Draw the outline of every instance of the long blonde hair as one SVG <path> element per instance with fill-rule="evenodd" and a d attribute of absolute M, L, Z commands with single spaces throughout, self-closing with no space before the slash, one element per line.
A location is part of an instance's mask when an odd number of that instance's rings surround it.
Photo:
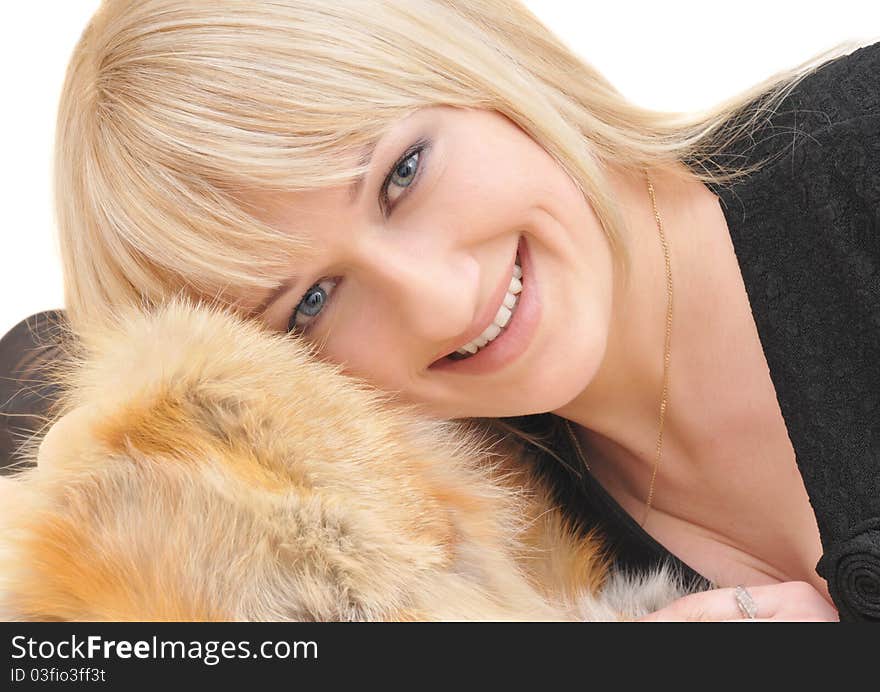
<path fill-rule="evenodd" d="M 579 186 L 597 214 L 621 270 L 629 268 L 625 227 L 604 175 L 608 163 L 635 170 L 686 162 L 696 179 L 722 184 L 755 169 L 711 166 L 713 152 L 746 133 L 779 104 L 793 87 L 818 66 L 857 47 L 846 42 L 770 78 L 710 109 L 695 113 L 659 112 L 632 104 L 515 0 L 275 0 L 105 0 L 82 34 L 71 58 L 60 99 L 55 152 L 55 201 L 63 268 L 66 316 L 74 330 L 111 317 L 122 302 L 151 304 L 183 292 L 241 311 L 239 296 L 261 294 L 280 284 L 292 260 L 310 255 L 308 239 L 284 233 L 262 221 L 239 200 L 246 189 L 294 191 L 347 183 L 366 170 L 343 164 L 397 120 L 418 108 L 438 104 L 494 110 L 509 118 L 549 152 Z"/>

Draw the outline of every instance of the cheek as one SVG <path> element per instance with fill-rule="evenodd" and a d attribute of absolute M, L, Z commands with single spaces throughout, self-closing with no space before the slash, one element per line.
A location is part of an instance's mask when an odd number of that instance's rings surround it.
<path fill-rule="evenodd" d="M 457 146 L 446 162 L 441 182 L 432 192 L 430 203 L 445 211 L 444 215 L 450 214 L 456 226 L 466 230 L 469 235 L 481 228 L 497 231 L 521 221 L 522 215 L 535 205 L 537 194 L 547 173 L 544 169 L 536 170 L 530 152 L 498 138 L 487 137 L 483 139 L 468 139 L 466 146 Z"/>
<path fill-rule="evenodd" d="M 406 380 L 406 359 L 393 355 L 401 352 L 401 344 L 395 341 L 395 335 L 388 328 L 388 321 L 372 315 L 368 309 L 360 309 L 354 305 L 351 315 L 345 310 L 336 315 L 329 328 L 330 336 L 324 343 L 319 336 L 317 342 L 322 343 L 321 358 L 340 365 L 345 374 L 368 382 L 375 387 L 386 390 L 401 390 Z"/>

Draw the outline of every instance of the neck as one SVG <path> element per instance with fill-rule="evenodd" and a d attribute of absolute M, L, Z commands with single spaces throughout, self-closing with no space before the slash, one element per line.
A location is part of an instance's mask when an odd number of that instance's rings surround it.
<path fill-rule="evenodd" d="M 730 365 L 731 358 L 720 368 L 719 355 L 742 352 L 750 333 L 738 327 L 751 316 L 726 307 L 732 305 L 730 290 L 738 289 L 733 276 L 719 275 L 718 267 L 729 267 L 720 253 L 731 251 L 719 234 L 728 232 L 716 198 L 700 183 L 669 171 L 650 171 L 670 255 L 673 289 L 673 305 L 668 398 L 663 431 L 662 458 L 657 477 L 658 490 L 663 480 L 694 478 L 693 470 L 710 440 L 717 439 L 723 427 L 745 410 L 734 394 L 722 403 L 719 392 L 737 392 L 736 377 L 748 374 L 745 366 Z M 624 485 L 628 493 L 644 502 L 655 463 L 663 379 L 667 305 L 666 263 L 644 174 L 615 173 L 611 180 L 627 221 L 632 260 L 630 281 L 625 283 L 619 273 L 615 274 L 611 321 L 604 360 L 589 386 L 555 413 L 583 427 L 579 437 L 615 465 L 612 480 Z"/>

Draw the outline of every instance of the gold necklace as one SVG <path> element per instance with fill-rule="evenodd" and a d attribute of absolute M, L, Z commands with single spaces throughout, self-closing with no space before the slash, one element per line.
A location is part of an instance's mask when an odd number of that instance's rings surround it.
<path fill-rule="evenodd" d="M 653 502 L 655 482 L 661 459 L 664 421 L 667 404 L 671 341 L 673 298 L 673 292 L 670 255 L 661 220 L 656 204 L 654 188 L 646 170 L 645 172 L 649 192 L 665 258 L 667 287 L 667 306 L 663 380 L 659 418 L 659 430 L 656 448 L 656 458 L 653 468 L 645 504 L 644 514 L 640 525 L 644 526 Z M 572 429 L 570 421 L 565 418 L 565 423 L 570 436 L 575 445 L 581 461 L 588 470 L 590 468 L 575 434 Z"/>

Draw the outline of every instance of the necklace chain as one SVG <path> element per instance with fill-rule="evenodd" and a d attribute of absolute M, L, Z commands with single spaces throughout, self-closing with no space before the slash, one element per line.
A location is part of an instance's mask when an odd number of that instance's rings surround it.
<path fill-rule="evenodd" d="M 649 176 L 645 170 L 648 189 L 651 199 L 654 214 L 660 237 L 665 259 L 667 294 L 666 331 L 665 336 L 663 378 L 659 418 L 659 429 L 656 447 L 656 455 L 645 503 L 644 514 L 640 526 L 644 526 L 653 503 L 656 478 L 661 461 L 664 424 L 668 398 L 669 370 L 670 362 L 673 304 L 673 290 L 670 253 L 663 229 L 662 222 L 656 203 L 654 188 Z M 573 430 L 570 422 L 566 419 L 565 423 L 571 438 L 575 445 L 581 461 L 589 471 L 590 467 Z"/>

